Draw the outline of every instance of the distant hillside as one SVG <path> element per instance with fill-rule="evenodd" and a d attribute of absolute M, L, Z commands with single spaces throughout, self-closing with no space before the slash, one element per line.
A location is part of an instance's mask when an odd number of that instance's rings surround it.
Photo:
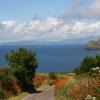
<path fill-rule="evenodd" d="M 89 41 L 86 43 L 85 48 L 88 50 L 100 50 L 100 39 L 99 39 L 95 41 Z"/>
<path fill-rule="evenodd" d="M 39 41 L 39 40 L 36 41 L 32 40 L 34 41 L 31 40 L 29 41 L 24 41 L 14 42 L 0 43 L 0 45 L 63 45 L 74 44 L 72 43 L 77 44 L 79 44 L 77 42 L 73 42 L 72 40 L 72 42 L 68 41 L 42 41 L 44 40 Z"/>

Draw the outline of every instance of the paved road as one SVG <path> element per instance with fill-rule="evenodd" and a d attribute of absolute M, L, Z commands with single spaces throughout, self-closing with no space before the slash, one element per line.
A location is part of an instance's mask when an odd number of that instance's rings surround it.
<path fill-rule="evenodd" d="M 45 89 L 39 93 L 34 93 L 27 96 L 22 99 L 23 100 L 55 100 L 54 93 L 54 86 L 50 86 L 52 87 L 49 87 Z"/>

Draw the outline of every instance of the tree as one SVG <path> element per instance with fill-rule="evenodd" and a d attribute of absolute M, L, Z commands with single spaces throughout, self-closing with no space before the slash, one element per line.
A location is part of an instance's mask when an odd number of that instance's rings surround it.
<path fill-rule="evenodd" d="M 95 57 L 96 61 L 96 65 L 98 66 L 95 67 L 100 66 L 100 55 L 96 55 Z"/>
<path fill-rule="evenodd" d="M 81 62 L 79 67 L 74 70 L 75 73 L 78 74 L 90 72 L 92 68 L 99 66 L 100 66 L 100 56 L 98 55 L 94 56 L 96 57 L 85 57 L 82 62 Z"/>
<path fill-rule="evenodd" d="M 84 58 L 81 64 L 79 70 L 80 68 L 80 72 L 89 72 L 92 68 L 96 66 L 96 59 L 93 57 L 87 57 L 85 58 Z"/>
<path fill-rule="evenodd" d="M 32 83 L 32 79 L 33 79 L 35 75 L 35 71 L 37 67 L 38 64 L 37 63 L 36 54 L 32 52 L 27 50 L 28 49 L 23 48 L 19 48 L 19 49 L 11 51 L 6 57 L 9 63 L 9 67 L 10 65 L 12 69 L 12 72 L 17 79 L 20 83 L 22 85 L 22 89 L 25 91 L 32 92 L 35 90 L 34 85 Z"/>

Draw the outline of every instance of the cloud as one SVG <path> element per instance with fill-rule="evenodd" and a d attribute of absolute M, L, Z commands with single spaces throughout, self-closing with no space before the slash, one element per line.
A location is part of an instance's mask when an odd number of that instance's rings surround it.
<path fill-rule="evenodd" d="M 48 18 L 43 20 L 39 18 L 36 17 L 28 21 L 18 24 L 17 25 L 15 20 L 5 20 L 0 22 L 0 43 L 11 42 L 28 41 L 39 42 L 74 42 L 72 43 L 79 42 L 83 42 L 84 38 L 86 40 L 93 38 L 97 38 L 100 37 L 100 20 L 99 22 L 100 16 L 100 10 L 99 12 L 100 6 L 100 0 L 69 0 L 71 1 L 70 4 L 71 4 L 69 9 L 65 14 L 63 18 L 57 17 L 48 17 Z M 90 20 L 95 20 L 94 22 Z M 64 20 L 67 19 L 69 20 Z M 85 19 L 87 20 L 82 20 Z"/>
<path fill-rule="evenodd" d="M 100 20 L 100 10 L 99 12 L 100 8 L 100 0 L 95 0 L 91 6 L 89 7 L 87 13 L 86 11 L 86 16 L 90 18 L 92 17 L 93 18 L 99 18 Z"/>
<path fill-rule="evenodd" d="M 0 24 L 7 26 L 8 27 L 12 27 L 15 23 L 15 21 L 13 20 L 6 20 L 4 21 Z"/>
<path fill-rule="evenodd" d="M 22 24 L 17 27 L 16 26 L 15 32 L 20 32 L 18 31 L 22 32 L 21 31 L 23 32 L 32 31 L 32 30 L 37 31 L 42 31 L 40 32 L 44 31 L 42 32 L 50 30 L 52 27 L 56 27 L 57 26 L 62 24 L 60 23 L 63 23 L 62 19 L 50 17 L 46 19 L 46 20 L 34 19 L 28 22 L 26 22 Z M 27 27 L 27 28 L 26 29 L 26 27 Z"/>
<path fill-rule="evenodd" d="M 98 22 L 80 22 L 79 21 L 71 23 L 65 22 L 63 19 L 54 17 L 50 17 L 45 20 L 37 19 L 33 19 L 29 21 L 19 24 L 20 25 L 5 23 L 5 24 L 3 23 L 7 21 L 0 22 L 0 43 L 8 42 L 12 42 L 27 41 L 33 41 L 33 43 L 36 42 L 40 41 L 41 43 L 45 41 L 46 42 L 65 42 L 69 41 L 75 42 L 75 40 L 80 40 L 81 43 L 82 39 L 88 39 L 92 37 L 100 37 L 100 24 L 99 20 Z"/>
<path fill-rule="evenodd" d="M 92 3 L 88 4 L 87 5 L 89 6 L 86 6 L 86 3 L 88 3 L 87 0 L 71 0 L 71 2 L 70 9 L 66 12 L 64 17 L 67 18 L 80 20 L 78 19 L 92 19 L 96 20 L 100 19 L 100 13 L 99 8 L 100 10 L 100 0 L 92 0 L 94 1 L 88 0 Z"/>

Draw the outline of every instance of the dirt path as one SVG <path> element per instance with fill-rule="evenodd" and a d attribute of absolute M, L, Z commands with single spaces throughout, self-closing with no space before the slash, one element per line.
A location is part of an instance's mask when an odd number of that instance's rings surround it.
<path fill-rule="evenodd" d="M 50 86 L 52 87 L 49 87 L 45 89 L 39 93 L 34 93 L 27 96 L 22 99 L 23 100 L 55 100 L 54 93 L 55 89 L 54 91 L 54 86 Z"/>

